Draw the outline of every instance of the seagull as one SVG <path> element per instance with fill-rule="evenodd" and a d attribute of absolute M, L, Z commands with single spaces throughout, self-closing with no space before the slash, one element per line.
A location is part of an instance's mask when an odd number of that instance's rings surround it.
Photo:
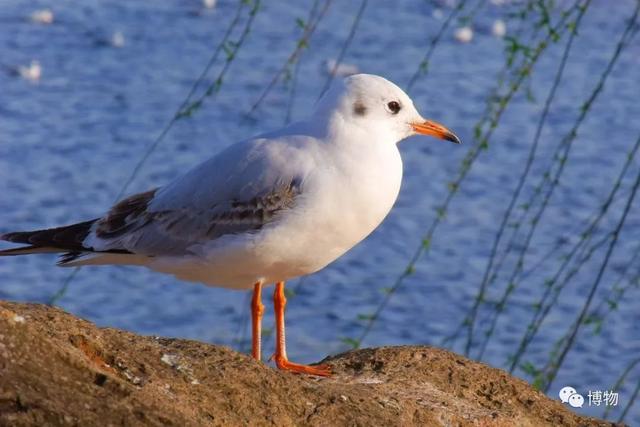
<path fill-rule="evenodd" d="M 461 43 L 469 43 L 473 38 L 473 29 L 469 26 L 464 26 L 459 28 L 454 31 L 454 36 L 455 40 Z"/>
<path fill-rule="evenodd" d="M 211 9 L 215 8 L 217 1 L 218 0 L 202 0 L 202 5 L 207 9 Z"/>
<path fill-rule="evenodd" d="M 54 20 L 54 16 L 53 12 L 49 9 L 41 9 L 33 12 L 30 16 L 30 20 L 35 23 L 47 25 L 52 24 Z"/>
<path fill-rule="evenodd" d="M 335 82 L 317 104 L 314 113 L 307 119 L 277 130 L 232 145 L 164 186 L 130 196 L 117 203 L 102 217 L 66 226 L 33 231 L 5 233 L 0 239 L 27 245 L 0 251 L 0 256 L 59 252 L 59 266 L 110 265 L 139 265 L 186 280 L 233 289 L 252 289 L 252 357 L 261 361 L 261 322 L 264 310 L 261 294 L 264 285 L 275 284 L 273 298 L 276 323 L 276 350 L 272 358 L 279 370 L 328 377 L 331 369 L 325 365 L 308 366 L 288 361 L 285 339 L 285 281 L 317 272 L 341 256 L 375 230 L 390 211 L 399 193 L 403 169 L 397 142 L 420 133 L 460 144 L 459 137 L 442 125 L 422 117 L 407 94 L 391 82 L 377 75 L 357 74 Z"/>
<path fill-rule="evenodd" d="M 24 65 L 17 66 L 19 67 L 2 65 L 9 75 L 20 77 L 31 82 L 37 82 L 40 80 L 42 73 L 42 66 L 38 60 L 31 60 L 28 66 Z"/>
<path fill-rule="evenodd" d="M 125 43 L 125 39 L 124 34 L 120 31 L 115 31 L 112 35 L 110 40 L 110 44 L 111 46 L 116 48 L 120 48 L 124 47 Z"/>
<path fill-rule="evenodd" d="M 506 24 L 503 20 L 499 19 L 498 19 L 493 22 L 492 26 L 492 30 L 491 30 L 493 35 L 498 38 L 502 38 L 505 37 L 507 30 Z"/>

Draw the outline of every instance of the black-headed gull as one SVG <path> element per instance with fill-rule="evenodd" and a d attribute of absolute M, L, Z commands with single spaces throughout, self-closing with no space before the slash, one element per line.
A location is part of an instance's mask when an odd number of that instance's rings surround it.
<path fill-rule="evenodd" d="M 459 143 L 458 137 L 440 124 L 423 118 L 416 110 L 411 99 L 396 85 L 377 75 L 357 74 L 335 83 L 320 101 L 311 118 L 233 145 L 164 186 L 128 197 L 115 205 L 103 217 L 67 226 L 35 231 L 6 233 L 0 237 L 8 241 L 30 245 L 1 251 L 0 256 L 62 251 L 59 266 L 119 264 L 140 265 L 186 280 L 235 289 L 253 288 L 252 311 L 253 357 L 261 360 L 262 285 L 275 283 L 274 302 L 277 344 L 274 358 L 278 369 L 323 376 L 330 374 L 328 366 L 308 366 L 292 363 L 287 359 L 284 334 L 285 280 L 316 272 L 338 258 L 370 234 L 388 214 L 398 196 L 402 175 L 402 162 L 396 143 L 414 134 L 424 134 Z"/>

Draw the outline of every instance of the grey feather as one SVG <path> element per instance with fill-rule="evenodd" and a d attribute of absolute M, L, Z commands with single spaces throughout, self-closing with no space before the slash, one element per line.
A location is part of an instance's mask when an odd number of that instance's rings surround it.
<path fill-rule="evenodd" d="M 280 145 L 276 143 L 264 144 L 265 140 L 257 139 L 234 145 L 180 177 L 166 187 L 132 196 L 115 205 L 108 214 L 97 222 L 94 232 L 87 243 L 100 250 L 117 249 L 150 256 L 183 254 L 189 251 L 189 246 L 214 240 L 224 235 L 255 232 L 276 219 L 278 214 L 293 207 L 298 196 L 303 193 L 304 174 L 296 171 L 313 170 L 302 163 L 300 169 L 291 166 L 299 156 L 299 147 L 294 144 Z"/>

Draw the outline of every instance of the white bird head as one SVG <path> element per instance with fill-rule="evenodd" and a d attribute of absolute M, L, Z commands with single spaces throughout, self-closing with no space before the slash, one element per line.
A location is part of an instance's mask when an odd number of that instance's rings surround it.
<path fill-rule="evenodd" d="M 326 117 L 329 127 L 335 132 L 345 131 L 350 133 L 360 130 L 369 135 L 385 141 L 396 143 L 410 136 L 418 134 L 428 135 L 458 143 L 459 139 L 455 134 L 442 125 L 434 121 L 424 119 L 415 108 L 413 102 L 405 92 L 393 83 L 380 76 L 367 74 L 356 74 L 346 78 L 340 82 L 336 82 L 318 103 L 314 117 Z"/>

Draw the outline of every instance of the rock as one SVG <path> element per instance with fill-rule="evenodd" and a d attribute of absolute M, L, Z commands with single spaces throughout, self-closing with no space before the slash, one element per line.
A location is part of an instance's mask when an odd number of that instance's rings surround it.
<path fill-rule="evenodd" d="M 0 302 L 0 425 L 23 426 L 59 425 L 196 426 L 229 425 L 356 425 L 565 426 L 604 426 L 610 423 L 577 415 L 564 406 L 504 372 L 444 350 L 421 346 L 393 347 L 358 350 L 327 358 L 335 374 L 327 379 L 284 373 L 227 348 L 188 340 L 146 337 L 110 328 L 101 328 L 57 309 L 42 305 Z"/>

